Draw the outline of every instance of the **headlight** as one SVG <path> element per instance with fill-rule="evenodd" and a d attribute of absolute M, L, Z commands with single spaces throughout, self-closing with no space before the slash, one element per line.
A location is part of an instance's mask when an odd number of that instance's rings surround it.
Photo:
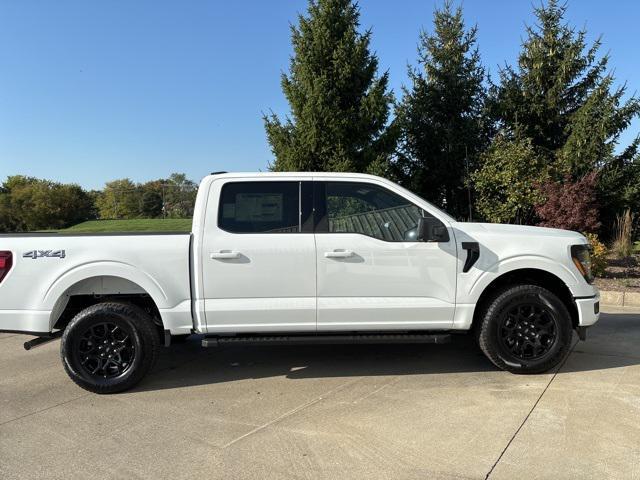
<path fill-rule="evenodd" d="M 573 262 L 584 278 L 588 283 L 592 283 L 594 279 L 591 269 L 590 246 L 583 244 L 579 245 L 573 245 L 571 248 L 571 254 Z"/>

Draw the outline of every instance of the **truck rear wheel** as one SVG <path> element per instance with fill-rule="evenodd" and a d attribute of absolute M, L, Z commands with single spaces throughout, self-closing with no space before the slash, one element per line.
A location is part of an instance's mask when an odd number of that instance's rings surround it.
<path fill-rule="evenodd" d="M 548 290 L 536 285 L 518 285 L 500 290 L 489 301 L 479 319 L 478 330 L 478 342 L 481 349 L 493 364 L 502 369 L 515 373 L 540 373 L 550 370 L 565 359 L 570 349 L 572 334 L 572 324 L 570 315 L 564 303 L 555 295 Z"/>
<path fill-rule="evenodd" d="M 151 318 L 141 309 L 134 305 L 115 302 L 105 302 L 88 307 L 76 315 L 66 327 L 61 340 L 61 358 L 65 369 L 70 378 L 81 387 L 92 392 L 101 394 L 121 392 L 136 385 L 153 366 L 157 358 L 159 350 L 159 337 Z"/>

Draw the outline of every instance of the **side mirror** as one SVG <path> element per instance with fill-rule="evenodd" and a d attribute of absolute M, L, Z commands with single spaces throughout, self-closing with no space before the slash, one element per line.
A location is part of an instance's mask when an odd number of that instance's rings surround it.
<path fill-rule="evenodd" d="M 421 217 L 419 220 L 417 230 L 417 240 L 427 242 L 449 242 L 449 236 L 447 228 L 441 221 L 434 217 Z"/>

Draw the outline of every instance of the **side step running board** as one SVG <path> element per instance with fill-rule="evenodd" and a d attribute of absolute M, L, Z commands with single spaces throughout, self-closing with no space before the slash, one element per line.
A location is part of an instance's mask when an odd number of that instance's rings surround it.
<path fill-rule="evenodd" d="M 228 336 L 206 337 L 202 339 L 202 347 L 214 347 L 224 345 L 272 345 L 276 346 L 283 345 L 334 344 L 365 344 L 418 343 L 432 343 L 439 344 L 451 342 L 451 334 L 363 334 L 337 335 L 304 335 L 260 336 Z"/>

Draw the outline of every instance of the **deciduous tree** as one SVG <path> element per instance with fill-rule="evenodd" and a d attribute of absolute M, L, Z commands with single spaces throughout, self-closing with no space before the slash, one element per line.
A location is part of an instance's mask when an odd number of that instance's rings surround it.
<path fill-rule="evenodd" d="M 93 211 L 91 198 L 80 186 L 73 184 L 65 184 L 23 176 L 11 176 L 5 181 L 0 189 L 0 228 L 4 231 L 27 231 L 65 228 L 79 222 L 92 218 Z"/>
<path fill-rule="evenodd" d="M 96 200 L 96 205 L 101 219 L 130 219 L 140 216 L 141 198 L 141 193 L 139 188 L 134 182 L 127 178 L 107 182 L 103 190 Z"/>
<path fill-rule="evenodd" d="M 478 193 L 477 208 L 484 218 L 492 222 L 501 223 L 531 224 L 535 219 L 534 208 L 543 198 L 538 188 L 538 183 L 547 179 L 547 168 L 543 158 L 538 154 L 532 144 L 531 139 L 524 137 L 518 129 L 514 135 L 510 135 L 504 132 L 498 134 L 486 152 L 481 155 L 480 160 L 481 168 L 472 174 L 472 180 Z"/>
<path fill-rule="evenodd" d="M 550 179 L 540 184 L 541 202 L 536 205 L 536 214 L 541 220 L 540 225 L 546 227 L 567 229 L 581 232 L 596 233 L 600 226 L 598 207 L 595 194 L 597 183 L 597 173 L 593 172 L 575 181 L 568 174 L 562 182 L 556 181 Z"/>

